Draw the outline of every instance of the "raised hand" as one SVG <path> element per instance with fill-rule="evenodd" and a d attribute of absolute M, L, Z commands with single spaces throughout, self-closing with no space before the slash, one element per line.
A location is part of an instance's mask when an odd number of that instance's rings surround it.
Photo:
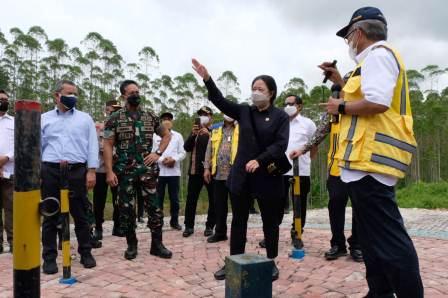
<path fill-rule="evenodd" d="M 193 57 L 192 62 L 193 66 L 192 67 L 200 77 L 201 76 L 205 82 L 206 81 L 210 78 L 210 76 L 207 70 L 204 65 L 200 64 L 199 61 L 194 58 Z"/>

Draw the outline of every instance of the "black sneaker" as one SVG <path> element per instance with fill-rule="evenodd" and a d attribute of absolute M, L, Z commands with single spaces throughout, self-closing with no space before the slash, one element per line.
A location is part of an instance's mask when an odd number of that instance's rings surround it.
<path fill-rule="evenodd" d="M 103 230 L 101 229 L 95 229 L 95 231 L 94 235 L 97 240 L 102 240 L 103 238 Z"/>
<path fill-rule="evenodd" d="M 214 276 L 216 280 L 224 280 L 226 277 L 225 266 L 223 266 L 223 267 L 214 273 Z"/>
<path fill-rule="evenodd" d="M 213 228 L 207 227 L 206 228 L 204 232 L 204 236 L 206 237 L 210 237 L 209 236 L 213 235 Z"/>
<path fill-rule="evenodd" d="M 178 224 L 180 223 L 170 223 L 170 227 L 176 230 L 180 230 L 178 231 L 182 230 L 182 226 L 180 225 Z"/>
<path fill-rule="evenodd" d="M 351 249 L 350 251 L 350 255 L 354 261 L 359 262 L 363 262 L 363 255 L 361 250 L 359 249 Z"/>
<path fill-rule="evenodd" d="M 183 237 L 187 237 L 191 236 L 194 232 L 194 229 L 192 228 L 185 228 L 184 232 L 183 233 Z"/>
<path fill-rule="evenodd" d="M 58 272 L 58 268 L 57 265 L 56 260 L 45 261 L 44 259 L 44 263 L 42 267 L 43 271 L 43 273 L 48 274 L 56 274 Z"/>
<path fill-rule="evenodd" d="M 102 242 L 93 237 L 90 242 L 91 245 L 93 249 L 101 248 L 102 246 Z"/>
<path fill-rule="evenodd" d="M 222 241 L 228 240 L 228 237 L 225 235 L 222 236 L 215 234 L 213 235 L 208 238 L 207 237 L 207 242 L 210 243 L 214 243 Z"/>
<path fill-rule="evenodd" d="M 336 245 L 335 245 L 331 247 L 331 249 L 326 252 L 325 253 L 325 258 L 328 260 L 334 260 L 342 256 L 346 256 L 347 255 L 347 251 L 346 248 L 340 248 Z"/>
<path fill-rule="evenodd" d="M 86 253 L 88 254 L 81 255 L 80 263 L 85 267 L 83 268 L 91 268 L 96 267 L 96 262 L 92 254 L 90 253 Z"/>
<path fill-rule="evenodd" d="M 272 281 L 274 281 L 278 279 L 279 277 L 279 271 L 275 263 L 275 261 L 273 265 L 272 277 Z"/>

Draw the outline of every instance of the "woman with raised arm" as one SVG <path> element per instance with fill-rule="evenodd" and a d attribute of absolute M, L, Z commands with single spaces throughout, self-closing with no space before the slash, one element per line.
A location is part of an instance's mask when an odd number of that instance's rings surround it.
<path fill-rule="evenodd" d="M 269 173 L 268 166 L 275 160 L 281 159 L 284 155 L 287 148 L 289 136 L 289 122 L 288 115 L 283 111 L 273 106 L 277 91 L 275 80 L 267 75 L 257 76 L 252 83 L 252 105 L 244 104 L 238 104 L 224 98 L 209 74 L 206 68 L 195 59 L 192 59 L 193 68 L 203 79 L 208 92 L 208 98 L 220 111 L 238 121 L 240 129 L 238 149 L 227 183 L 230 193 L 233 217 L 231 226 L 230 255 L 243 254 L 245 250 L 247 227 L 251 197 L 256 197 L 260 208 L 263 225 L 263 230 L 266 241 L 267 258 L 274 259 L 278 256 L 279 224 L 278 215 L 283 207 L 282 199 L 284 188 L 282 175 L 275 176 Z M 223 267 L 213 275 L 219 280 L 225 279 L 225 268 Z M 274 261 L 272 280 L 278 279 L 279 273 Z"/>

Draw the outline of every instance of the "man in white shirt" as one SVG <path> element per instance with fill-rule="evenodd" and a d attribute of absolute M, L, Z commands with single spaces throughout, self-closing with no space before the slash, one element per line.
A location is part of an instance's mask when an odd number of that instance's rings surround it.
<path fill-rule="evenodd" d="M 7 114 L 8 108 L 9 106 L 8 95 L 4 90 L 0 90 L 0 135 L 2 140 L 0 143 L 0 253 L 3 253 L 3 224 L 2 211 L 4 212 L 5 218 L 4 226 L 7 236 L 7 240 L 10 247 L 10 252 L 12 252 L 13 246 L 13 192 L 14 184 L 13 180 L 14 170 L 14 118 Z"/>
<path fill-rule="evenodd" d="M 288 114 L 290 122 L 290 129 L 288 145 L 286 154 L 291 164 L 293 163 L 289 155 L 293 150 L 300 149 L 306 144 L 308 143 L 316 130 L 316 126 L 312 120 L 300 114 L 303 108 L 303 102 L 301 97 L 296 95 L 290 95 L 285 99 L 284 110 Z M 310 182 L 311 158 L 314 158 L 317 152 L 317 148 L 312 148 L 314 149 L 299 157 L 300 194 L 301 210 L 301 219 L 302 233 L 306 221 L 307 197 L 310 190 Z M 285 211 L 289 209 L 289 193 L 290 179 L 293 175 L 293 168 L 289 172 L 284 175 L 285 190 Z M 283 212 L 281 215 L 281 219 L 283 219 Z"/>
<path fill-rule="evenodd" d="M 163 126 L 169 130 L 171 135 L 169 143 L 167 147 L 158 160 L 158 163 L 160 170 L 158 181 L 157 191 L 160 204 L 163 209 L 163 204 L 166 186 L 168 186 L 168 190 L 170 201 L 170 213 L 171 217 L 170 221 L 170 225 L 173 229 L 182 230 L 182 228 L 179 224 L 178 220 L 179 212 L 179 192 L 181 171 L 180 166 L 181 161 L 186 157 L 186 153 L 184 149 L 184 141 L 182 135 L 172 129 L 173 123 L 173 114 L 165 111 L 160 117 Z M 157 135 L 154 135 L 154 143 L 153 152 L 157 151 L 159 148 L 161 138 Z"/>
<path fill-rule="evenodd" d="M 322 63 L 321 68 L 330 75 L 330 80 L 343 86 L 343 99 L 330 98 L 325 107 L 330 114 L 341 114 L 341 125 L 339 147 L 336 157 L 340 160 L 339 165 L 342 169 L 341 178 L 347 185 L 355 216 L 358 222 L 358 236 L 366 267 L 366 277 L 369 288 L 368 297 L 407 297 L 424 297 L 417 255 L 413 244 L 404 226 L 395 196 L 394 186 L 399 178 L 403 178 L 416 150 L 416 143 L 413 133 L 409 92 L 404 65 L 399 54 L 386 43 L 387 35 L 387 22 L 380 10 L 373 7 L 363 7 L 354 13 L 348 25 L 339 31 L 337 35 L 344 38 L 349 46 L 350 57 L 358 64 L 345 85 L 336 69 L 330 67 L 330 63 Z"/>

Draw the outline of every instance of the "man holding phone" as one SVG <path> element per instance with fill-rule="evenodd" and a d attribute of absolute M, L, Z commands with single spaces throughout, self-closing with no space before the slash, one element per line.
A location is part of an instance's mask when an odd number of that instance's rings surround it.
<path fill-rule="evenodd" d="M 191 152 L 190 166 L 188 172 L 189 176 L 188 187 L 188 191 L 185 210 L 185 229 L 183 233 L 183 237 L 190 237 L 194 232 L 194 225 L 198 198 L 201 190 L 204 184 L 203 176 L 204 172 L 204 162 L 207 145 L 209 140 L 213 113 L 210 107 L 204 106 L 199 109 L 197 113 L 199 117 L 195 119 L 192 132 L 185 142 L 184 147 L 185 151 Z M 209 205 L 205 231 L 203 235 L 207 237 L 212 235 L 215 224 L 215 214 L 212 181 L 206 185 L 208 196 Z"/>

